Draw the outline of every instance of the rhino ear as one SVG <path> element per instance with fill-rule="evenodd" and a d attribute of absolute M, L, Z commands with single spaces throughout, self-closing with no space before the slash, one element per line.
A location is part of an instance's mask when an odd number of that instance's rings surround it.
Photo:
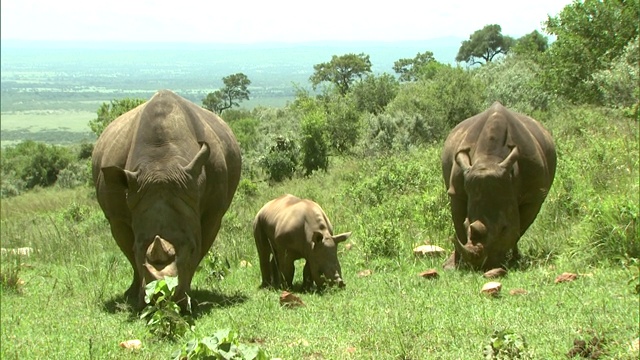
<path fill-rule="evenodd" d="M 519 155 L 519 151 L 517 147 L 514 146 L 511 150 L 509 154 L 499 165 L 504 169 L 510 169 L 518 159 Z"/>
<path fill-rule="evenodd" d="M 350 237 L 351 233 L 352 232 L 346 232 L 348 233 L 344 233 L 333 236 L 333 239 L 336 244 L 342 242 L 346 240 Z"/>
<path fill-rule="evenodd" d="M 209 158 L 210 153 L 210 149 L 208 144 L 204 142 L 200 142 L 201 148 L 189 164 L 183 168 L 186 172 L 192 176 L 193 179 L 199 177 L 202 171 L 202 167 L 205 165 Z"/>
<path fill-rule="evenodd" d="M 121 168 L 116 166 L 112 166 L 108 167 L 101 168 L 103 174 L 105 183 L 110 186 L 128 189 L 130 185 L 137 186 L 137 178 L 138 172 L 132 172 Z"/>
<path fill-rule="evenodd" d="M 455 159 L 456 163 L 460 166 L 463 171 L 466 172 L 470 169 L 471 165 L 469 154 L 467 151 L 461 151 L 456 154 Z"/>

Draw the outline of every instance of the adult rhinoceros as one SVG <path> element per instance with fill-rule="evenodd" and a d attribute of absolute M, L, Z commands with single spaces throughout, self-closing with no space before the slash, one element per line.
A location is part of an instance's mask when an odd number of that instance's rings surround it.
<path fill-rule="evenodd" d="M 454 128 L 446 139 L 442 156 L 443 178 L 450 197 L 451 212 L 457 238 L 454 242 L 455 252 L 445 264 L 445 268 L 452 268 L 463 262 L 474 268 L 487 269 L 502 266 L 510 249 L 514 260 L 519 257 L 517 245 L 518 241 L 535 219 L 553 182 L 556 165 L 556 155 L 554 143 L 550 135 L 536 120 L 508 109 L 497 101 L 487 110 L 463 121 Z"/>
<path fill-rule="evenodd" d="M 189 289 L 196 268 L 211 246 L 219 230 L 222 217 L 230 205 L 240 177 L 241 160 L 239 147 L 230 128 L 216 115 L 167 90 L 155 94 L 149 101 L 122 115 L 108 125 L 97 141 L 92 156 L 92 170 L 98 201 L 110 225 L 113 237 L 133 267 L 133 280 L 125 295 L 143 304 L 145 284 L 167 276 L 177 276 L 179 282 L 175 297 L 179 302 Z"/>

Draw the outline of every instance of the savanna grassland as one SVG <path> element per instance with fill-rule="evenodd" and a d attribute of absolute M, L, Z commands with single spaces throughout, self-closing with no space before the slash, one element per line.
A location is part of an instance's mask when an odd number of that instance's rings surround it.
<path fill-rule="evenodd" d="M 202 51 L 185 46 L 173 49 L 94 49 L 74 58 L 74 51 L 30 49 L 6 58 L 4 41 L 2 64 L 2 163 L 0 221 L 1 266 L 0 271 L 0 359 L 168 359 L 194 339 L 204 339 L 225 328 L 238 334 L 238 343 L 263 349 L 271 359 L 561 359 L 574 356 L 591 359 L 637 359 L 640 317 L 639 156 L 637 1 L 615 2 L 575 2 L 545 24 L 556 40 L 551 44 L 537 31 L 515 40 L 510 51 L 484 63 L 470 66 L 480 55 L 469 54 L 468 67 L 449 65 L 424 48 L 406 54 L 394 47 L 377 50 L 396 60 L 393 76 L 375 60 L 356 47 L 342 50 L 364 68 L 345 85 L 313 71 L 313 65 L 330 59 L 306 48 L 270 51 L 233 48 Z M 218 86 L 211 81 L 240 70 L 252 80 L 251 97 L 258 105 L 224 110 L 222 116 L 235 133 L 243 153 L 242 179 L 213 247 L 196 272 L 192 285 L 193 312 L 181 315 L 194 326 L 185 333 L 162 337 L 122 295 L 131 282 L 132 269 L 110 234 L 109 226 L 94 197 L 89 162 L 97 132 L 88 123 L 113 121 L 95 108 L 127 98 L 148 98 L 156 89 L 169 88 L 199 105 L 204 95 Z M 558 157 L 555 181 L 535 222 L 519 241 L 522 259 L 508 268 L 497 297 L 480 293 L 487 280 L 481 272 L 441 268 L 452 248 L 453 229 L 440 159 L 445 137 L 457 123 L 488 108 L 494 101 L 535 118 L 553 134 Z M 291 308 L 280 304 L 280 290 L 258 288 L 261 279 L 251 224 L 256 213 L 267 201 L 286 193 L 312 199 L 322 206 L 337 232 L 354 232 L 338 253 L 346 288 L 304 292 L 301 286 L 303 261 L 298 262 L 292 291 L 305 305 Z M 416 256 L 412 250 L 423 243 L 444 247 L 446 255 Z M 140 350 L 123 349 L 118 344 L 131 338 L 142 341 Z M 312 73 L 320 83 L 312 91 L 295 83 L 309 80 Z M 435 270 L 439 276 L 430 280 L 419 275 L 426 270 Z M 575 274 L 573 281 L 556 282 L 563 273 Z M 330 62 L 324 67 L 340 71 L 339 65 Z M 198 64 L 184 62 L 185 53 Z"/>
<path fill-rule="evenodd" d="M 366 158 L 348 157 L 333 158 L 328 171 L 277 183 L 261 182 L 241 185 L 209 257 L 203 263 L 194 280 L 193 299 L 200 304 L 195 311 L 195 336 L 205 336 L 225 327 L 240 332 L 242 342 L 257 344 L 272 356 L 287 359 L 379 359 L 480 359 L 494 331 L 508 330 L 525 338 L 530 358 L 543 359 L 564 358 L 575 340 L 597 341 L 596 348 L 602 350 L 604 359 L 634 359 L 639 354 L 630 349 L 638 334 L 637 260 L 621 254 L 637 254 L 638 135 L 637 126 L 607 110 L 567 109 L 542 119 L 557 139 L 559 159 L 557 178 L 539 217 L 521 241 L 525 259 L 504 278 L 502 295 L 493 299 L 479 293 L 486 280 L 481 273 L 441 270 L 442 258 L 415 258 L 412 247 L 427 242 L 452 250 L 447 200 L 439 168 L 440 143 L 388 156 Z M 131 277 L 130 267 L 110 236 L 109 229 L 89 187 L 70 189 L 44 189 L 2 200 L 2 248 L 32 247 L 36 252 L 29 256 L 2 255 L 2 358 L 167 358 L 187 340 L 168 341 L 155 338 L 121 296 Z M 349 251 L 343 246 L 339 253 L 347 288 L 319 293 L 300 292 L 301 263 L 298 267 L 294 290 L 307 306 L 291 309 L 280 306 L 276 290 L 259 290 L 260 275 L 250 225 L 254 215 L 265 202 L 286 192 L 312 198 L 323 206 L 338 232 L 353 231 Z M 133 352 L 118 347 L 119 341 L 140 338 L 144 348 Z M 576 281 L 556 284 L 554 279 L 564 271 L 578 274 Z M 430 268 L 438 269 L 440 278 L 428 281 L 417 274 Z M 525 294 L 509 295 L 513 289 L 525 289 Z"/>

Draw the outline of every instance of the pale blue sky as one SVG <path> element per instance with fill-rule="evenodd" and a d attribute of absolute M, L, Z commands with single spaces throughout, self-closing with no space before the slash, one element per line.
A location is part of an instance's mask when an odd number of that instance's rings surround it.
<path fill-rule="evenodd" d="M 550 15 L 555 15 L 572 0 L 442 0 L 438 1 L 402 0 L 378 1 L 327 0 L 315 1 L 293 0 L 234 0 L 230 1 L 208 0 L 125 0 L 1 0 L 0 39 L 108 41 L 186 42 L 244 43 L 326 41 L 340 40 L 351 41 L 369 40 L 378 41 L 422 40 L 450 36 L 467 38 L 472 32 L 488 24 L 501 24 L 503 34 L 518 37 L 536 29 L 541 31 L 541 23 Z"/>

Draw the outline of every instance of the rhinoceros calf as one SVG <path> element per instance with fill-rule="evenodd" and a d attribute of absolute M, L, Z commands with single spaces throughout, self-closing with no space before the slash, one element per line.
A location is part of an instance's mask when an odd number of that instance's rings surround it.
<path fill-rule="evenodd" d="M 149 101 L 122 115 L 108 125 L 97 141 L 92 156 L 92 171 L 99 204 L 110 224 L 112 236 L 133 267 L 133 280 L 124 295 L 137 300 L 143 306 L 145 284 L 167 276 L 177 276 L 179 281 L 175 297 L 179 302 L 189 289 L 196 268 L 211 246 L 219 230 L 222 217 L 230 205 L 240 177 L 241 161 L 239 146 L 229 127 L 216 115 L 167 90 L 155 94 Z"/>
<path fill-rule="evenodd" d="M 508 109 L 496 101 L 488 110 L 463 121 L 454 128 L 446 139 L 442 156 L 442 166 L 445 185 L 450 197 L 451 212 L 456 234 L 454 253 L 445 264 L 445 268 L 452 268 L 464 262 L 474 268 L 489 269 L 503 265 L 510 250 L 513 259 L 517 259 L 519 255 L 517 244 L 520 238 L 534 221 L 553 182 L 556 165 L 556 155 L 554 143 L 549 133 L 536 120 Z"/>
<path fill-rule="evenodd" d="M 295 196 L 287 194 L 265 204 L 258 212 L 253 222 L 254 236 L 258 252 L 262 279 L 261 287 L 292 287 L 295 269 L 294 264 L 295 260 L 304 258 L 306 262 L 303 271 L 303 285 L 306 289 L 311 286 L 313 281 L 319 287 L 324 286 L 326 282 L 340 286 L 344 286 L 340 265 L 337 255 L 337 245 L 346 240 L 350 236 L 351 232 L 340 234 L 334 236 L 332 226 L 327 216 L 318 204 L 308 199 L 301 199 Z"/>

